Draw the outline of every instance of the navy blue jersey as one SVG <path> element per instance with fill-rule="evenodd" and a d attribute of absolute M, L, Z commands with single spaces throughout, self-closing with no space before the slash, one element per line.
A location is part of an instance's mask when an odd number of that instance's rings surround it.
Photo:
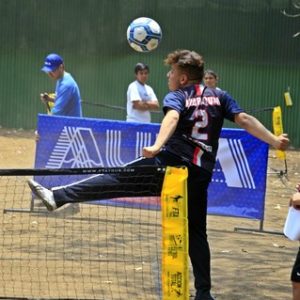
<path fill-rule="evenodd" d="M 211 89 L 198 84 L 189 86 L 185 88 L 170 92 L 164 97 L 163 109 L 165 114 L 170 109 L 176 110 L 180 115 L 176 130 L 166 145 L 167 150 L 198 166 L 203 168 L 212 173 L 215 163 L 218 146 L 218 142 L 223 124 L 225 118 L 234 122 L 234 115 L 243 111 L 232 97 L 226 92 L 219 89 Z"/>

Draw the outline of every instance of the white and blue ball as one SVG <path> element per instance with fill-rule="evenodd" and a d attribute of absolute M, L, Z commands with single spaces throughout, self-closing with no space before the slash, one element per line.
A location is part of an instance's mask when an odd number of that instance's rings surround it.
<path fill-rule="evenodd" d="M 162 38 L 162 32 L 160 27 L 158 23 L 152 19 L 146 17 L 142 17 L 136 19 L 132 21 L 127 30 L 127 39 L 130 46 L 135 50 L 139 52 L 148 52 L 153 50 L 157 48 Z"/>

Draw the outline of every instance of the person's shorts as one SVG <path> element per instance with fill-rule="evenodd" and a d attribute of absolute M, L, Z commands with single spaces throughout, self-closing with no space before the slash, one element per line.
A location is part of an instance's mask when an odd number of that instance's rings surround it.
<path fill-rule="evenodd" d="M 294 265 L 292 269 L 291 276 L 291 280 L 294 282 L 299 282 L 300 284 L 300 248 L 299 248 L 296 259 Z"/>

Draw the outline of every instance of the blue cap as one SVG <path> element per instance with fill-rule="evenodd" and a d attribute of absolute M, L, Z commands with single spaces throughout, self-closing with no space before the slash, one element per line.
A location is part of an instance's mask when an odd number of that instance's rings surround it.
<path fill-rule="evenodd" d="M 50 54 L 45 58 L 44 65 L 41 70 L 47 73 L 55 71 L 62 63 L 63 65 L 63 59 L 57 54 L 53 53 L 51 54 Z"/>

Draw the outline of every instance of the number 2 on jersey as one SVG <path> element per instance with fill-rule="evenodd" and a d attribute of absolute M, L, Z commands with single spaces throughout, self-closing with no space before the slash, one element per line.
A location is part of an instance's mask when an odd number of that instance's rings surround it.
<path fill-rule="evenodd" d="M 204 128 L 207 127 L 208 123 L 208 116 L 206 111 L 201 109 L 200 109 L 195 112 L 195 119 L 197 119 L 192 129 L 192 132 L 191 137 L 198 140 L 207 140 L 208 136 L 207 133 L 200 133 L 199 130 Z"/>

